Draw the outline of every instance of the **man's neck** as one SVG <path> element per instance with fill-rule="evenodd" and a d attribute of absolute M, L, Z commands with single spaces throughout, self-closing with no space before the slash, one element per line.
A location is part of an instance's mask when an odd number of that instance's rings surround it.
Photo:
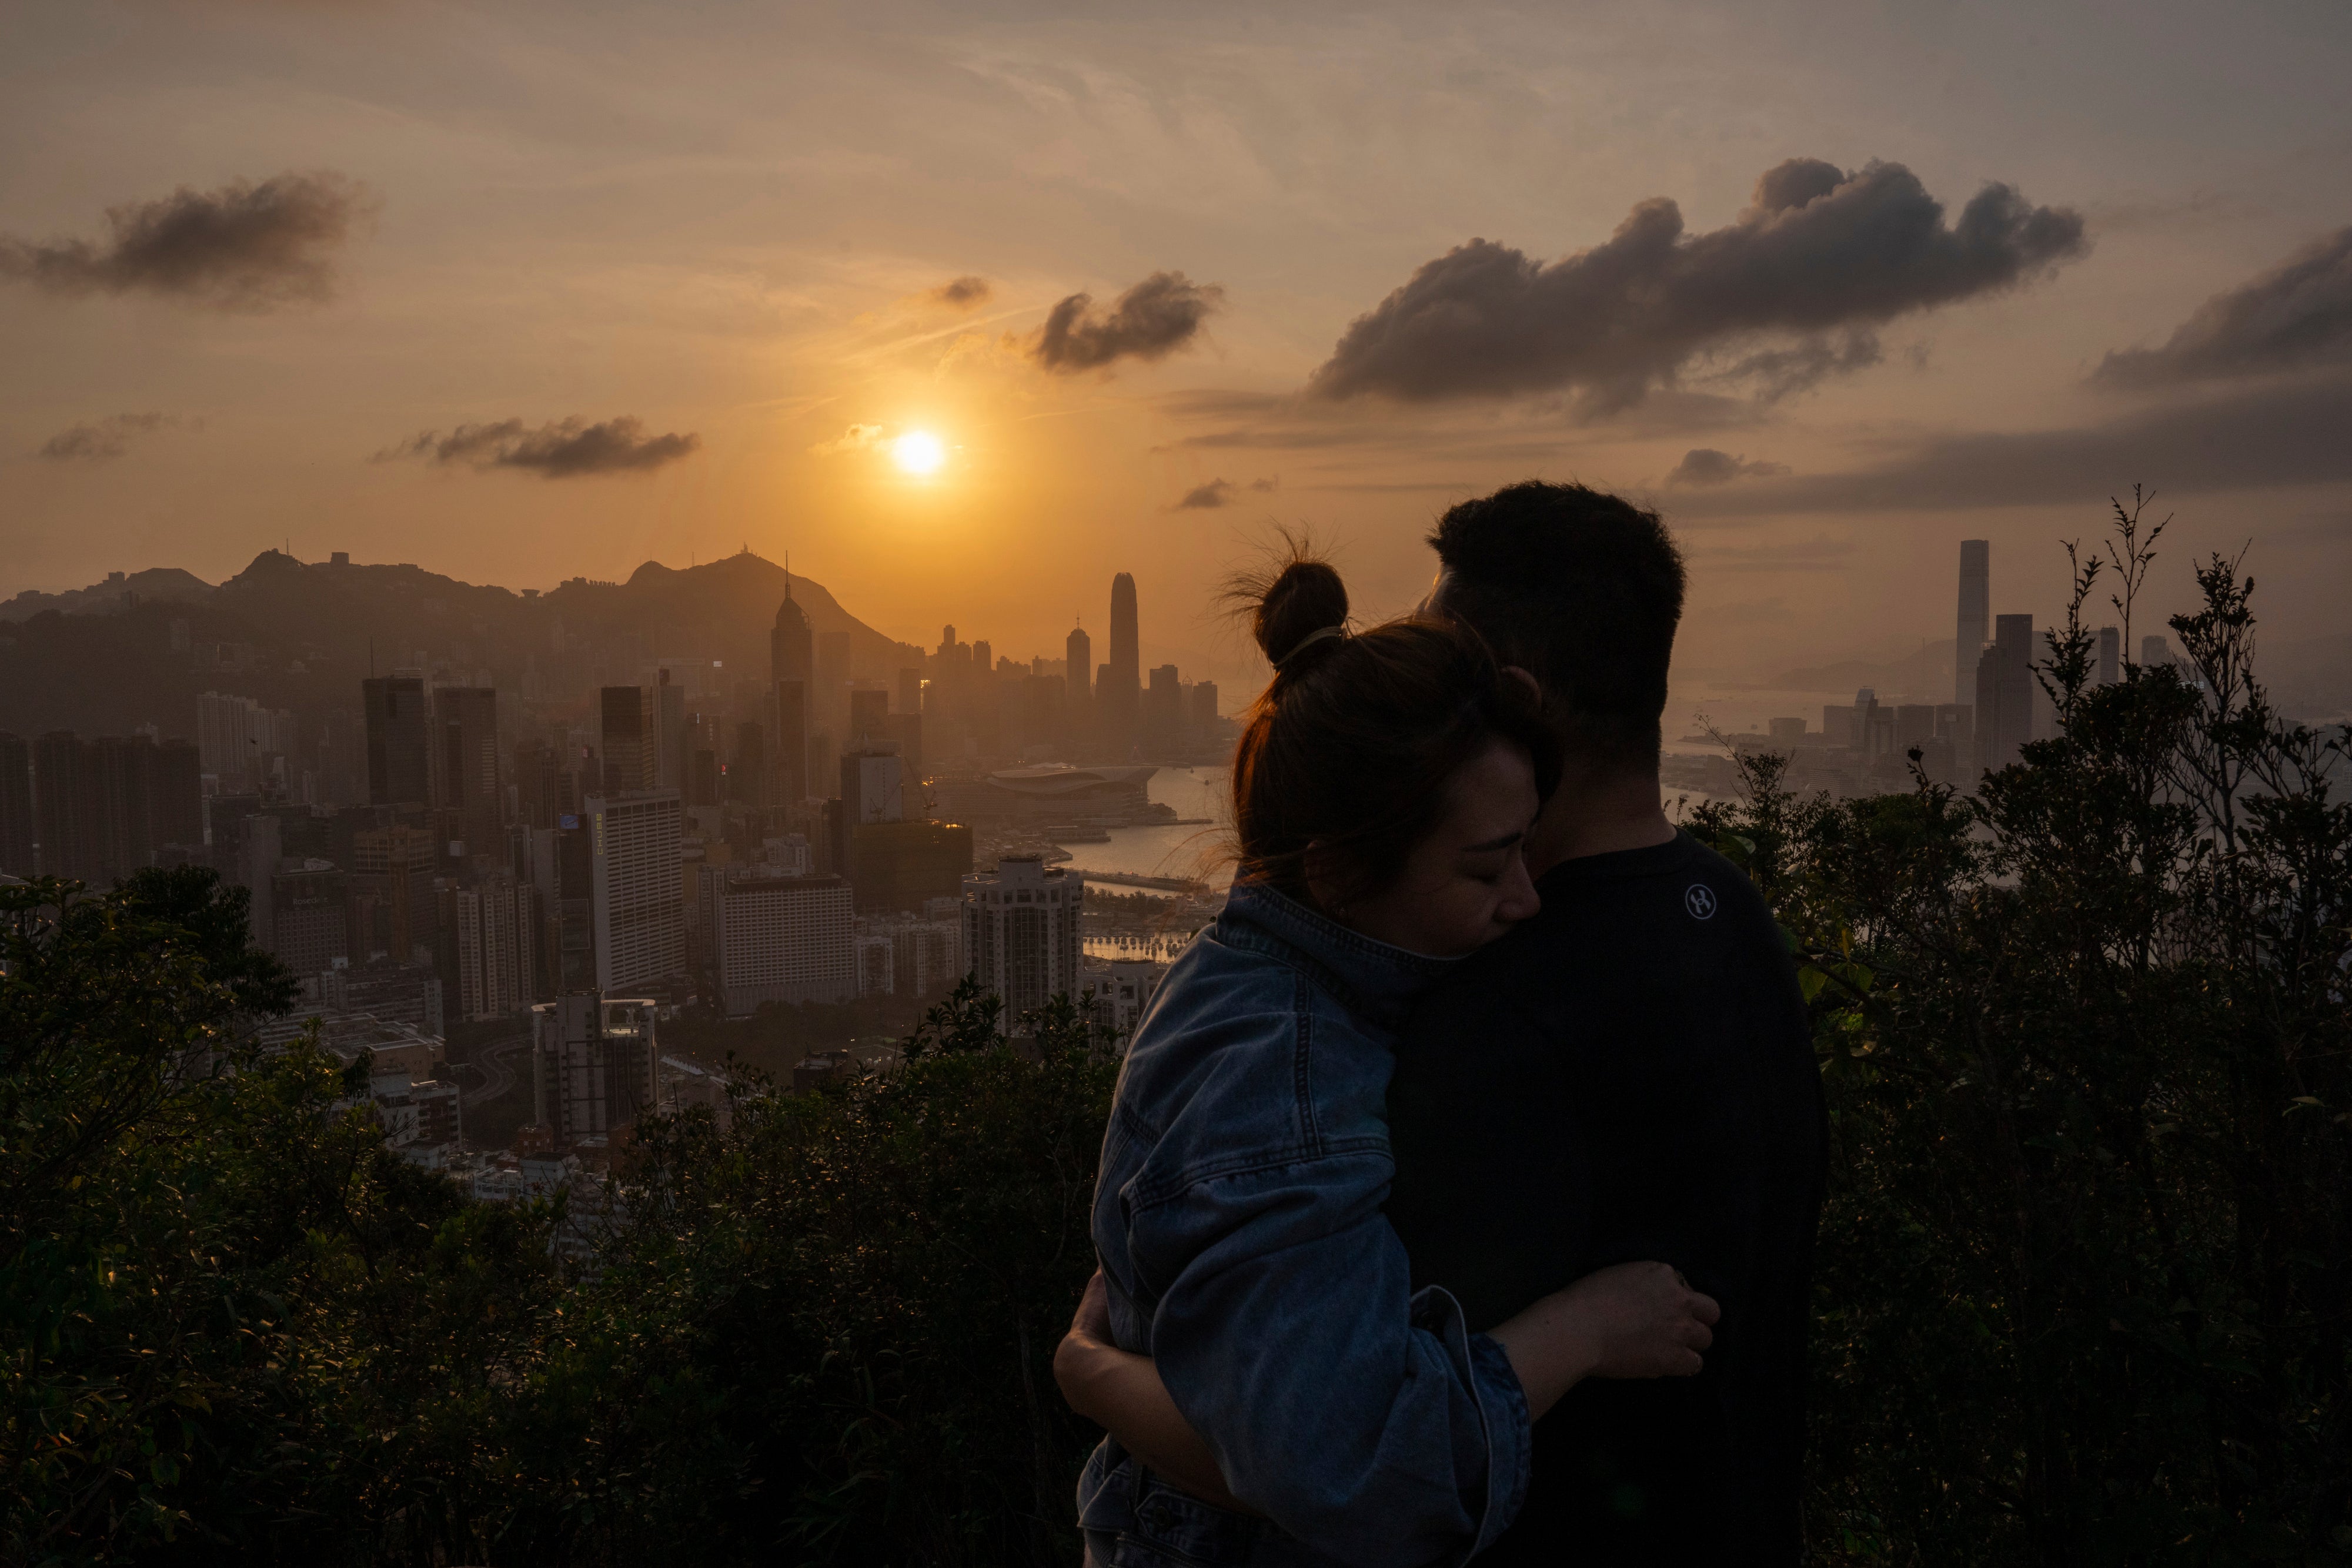
<path fill-rule="evenodd" d="M 1677 831 L 1664 811 L 1658 769 L 1655 764 L 1563 779 L 1541 810 L 1528 845 L 1529 870 L 1538 877 L 1566 861 L 1669 842 Z"/>

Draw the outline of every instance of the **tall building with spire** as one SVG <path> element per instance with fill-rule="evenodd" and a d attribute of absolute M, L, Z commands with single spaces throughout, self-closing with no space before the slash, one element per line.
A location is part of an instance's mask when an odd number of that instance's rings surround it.
<path fill-rule="evenodd" d="M 1129 572 L 1117 573 L 1112 584 L 1108 676 L 1097 699 L 1105 737 L 1122 753 L 1136 738 L 1140 694 L 1140 676 L 1138 600 L 1135 580 Z"/>
<path fill-rule="evenodd" d="M 772 695 L 774 766 L 770 789 L 776 803 L 794 805 L 810 792 L 807 773 L 811 696 L 814 660 L 813 628 L 804 610 L 792 599 L 790 571 L 786 571 L 786 596 L 780 605 L 771 634 Z"/>

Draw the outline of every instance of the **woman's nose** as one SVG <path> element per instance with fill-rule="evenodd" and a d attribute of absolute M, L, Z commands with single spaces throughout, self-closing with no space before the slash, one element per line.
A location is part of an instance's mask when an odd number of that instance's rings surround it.
<path fill-rule="evenodd" d="M 1497 921 L 1514 923 L 1531 917 L 1540 910 L 1540 900 L 1523 857 L 1513 857 L 1496 911 Z"/>

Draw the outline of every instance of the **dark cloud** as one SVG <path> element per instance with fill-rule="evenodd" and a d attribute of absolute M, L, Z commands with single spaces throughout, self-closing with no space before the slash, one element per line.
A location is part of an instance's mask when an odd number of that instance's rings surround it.
<path fill-rule="evenodd" d="M 1309 383 L 1311 392 L 1334 399 L 1376 394 L 1413 401 L 1573 390 L 1589 413 L 1625 407 L 1693 371 L 1752 379 L 1766 395 L 1782 395 L 1832 374 L 1877 361 L 1877 344 L 1866 329 L 1903 315 L 2021 285 L 2086 249 L 2082 218 L 2071 210 L 2032 206 L 2009 185 L 1988 183 L 1949 225 L 1944 208 L 1902 164 L 1874 162 L 1851 175 L 1818 160 L 1794 159 L 1764 172 L 1749 205 L 1726 228 L 1686 235 L 1677 204 L 1663 196 L 1636 204 L 1608 242 L 1547 265 L 1495 242 L 1477 238 L 1420 267 L 1406 284 L 1350 326 Z M 1758 337 L 1794 337 L 1795 348 L 1740 354 Z"/>
<path fill-rule="evenodd" d="M 1665 478 L 1669 486 L 1709 486 L 1726 484 L 1741 477 L 1782 476 L 1790 472 L 1786 465 L 1760 460 L 1753 462 L 1713 448 L 1690 449 Z"/>
<path fill-rule="evenodd" d="M 1091 297 L 1081 292 L 1064 298 L 1053 308 L 1032 351 L 1040 364 L 1050 370 L 1067 373 L 1106 366 L 1121 358 L 1156 361 L 1184 346 L 1198 334 L 1207 316 L 1223 303 L 1220 286 L 1192 284 L 1181 273 L 1160 271 L 1121 294 L 1108 317 L 1094 313 Z"/>
<path fill-rule="evenodd" d="M 1895 449 L 1858 471 L 1775 479 L 1689 493 L 1674 507 L 1677 517 L 1870 511 L 1911 511 L 2071 503 L 2096 504 L 2140 481 L 2173 495 L 2352 482 L 2352 373 L 2340 372 L 2322 379 L 2263 384 L 2193 402 L 2138 411 L 2098 425 L 2021 434 L 1955 434 Z"/>
<path fill-rule="evenodd" d="M 961 309 L 972 308 L 987 301 L 992 294 L 992 287 L 988 279 L 972 274 L 957 277 L 929 291 L 929 297 L 935 302 Z"/>
<path fill-rule="evenodd" d="M 135 439 L 180 423 L 177 419 L 157 413 L 114 414 L 92 423 L 79 424 L 50 438 L 37 452 L 41 458 L 54 461 L 101 463 L 122 456 Z"/>
<path fill-rule="evenodd" d="M 13 277 L 60 294 L 151 292 L 226 310 L 255 310 L 327 298 L 333 290 L 335 254 L 371 209 L 363 188 L 334 173 L 288 173 L 257 183 L 240 181 L 204 193 L 183 187 L 168 197 L 108 209 L 108 240 L 61 239 L 41 244 L 0 236 L 0 277 Z"/>
<path fill-rule="evenodd" d="M 1260 477 L 1250 482 L 1249 487 L 1252 491 L 1261 493 L 1272 493 L 1279 488 L 1279 477 Z"/>
<path fill-rule="evenodd" d="M 646 471 L 687 456 L 700 448 L 700 437 L 693 433 L 645 436 L 641 421 L 631 415 L 592 423 L 574 416 L 530 429 L 519 419 L 458 426 L 446 434 L 429 431 L 376 455 L 376 461 L 417 457 L 440 465 L 465 463 L 482 469 L 507 467 L 530 471 L 548 478 Z"/>
<path fill-rule="evenodd" d="M 2212 297 L 2189 316 L 2161 347 L 2108 353 L 2094 378 L 2113 386 L 2147 386 L 2252 374 L 2352 361 L 2352 225 L 2309 244 L 2277 267 L 2237 288 Z"/>
<path fill-rule="evenodd" d="M 1175 505 L 1175 509 L 1217 509 L 1233 504 L 1236 486 L 1231 482 L 1220 477 L 1192 488 Z"/>

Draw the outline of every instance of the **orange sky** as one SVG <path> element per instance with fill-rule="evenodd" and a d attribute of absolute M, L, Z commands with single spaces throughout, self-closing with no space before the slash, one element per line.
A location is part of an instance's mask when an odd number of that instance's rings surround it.
<path fill-rule="evenodd" d="M 1429 571 L 1419 537 L 1446 502 L 1529 474 L 1622 486 L 1665 507 L 1693 553 L 1686 666 L 1733 669 L 1831 658 L 1948 636 L 1955 541 L 1995 540 L 1995 609 L 2053 612 L 2063 586 L 2055 538 L 2096 530 L 2105 492 L 2147 481 L 2179 515 L 2157 597 L 2177 606 L 2192 551 L 2246 540 L 2275 636 L 2336 632 L 2352 556 L 2352 325 L 2197 360 L 2173 336 L 2209 298 L 2247 289 L 2352 223 L 2352 23 L 2329 5 L 2049 7 L 2022 4 L 1241 7 L 431 5 L 401 0 L 54 0 L 0 16 L 0 591 L 82 586 L 110 570 L 179 564 L 214 581 L 281 541 L 308 559 L 335 549 L 520 587 L 752 548 L 815 576 L 871 624 L 929 643 L 946 620 L 1013 654 L 1055 651 L 1074 615 L 1101 632 L 1114 570 L 1140 582 L 1147 655 L 1239 682 L 1247 669 L 1205 606 L 1213 580 L 1278 521 L 1331 538 L 1368 611 L 1409 605 Z M 1848 343 L 1859 317 L 1813 331 L 1739 315 L 1612 401 L 1571 378 L 1399 401 L 1396 387 L 1335 400 L 1307 391 L 1353 322 L 1453 248 L 1482 236 L 1547 263 L 1605 244 L 1637 203 L 1671 198 L 1688 237 L 1735 235 L 1763 173 L 1790 159 L 1903 165 L 1953 224 L 1988 181 L 2081 219 L 2081 243 L 1995 283 L 1872 318 L 1876 349 L 1777 399 L 1749 356 Z M 331 176 L 338 235 L 258 256 L 260 298 L 142 261 L 106 213 L 289 173 Z M 1223 292 L 1165 356 L 1055 370 L 1036 354 L 1049 310 L 1085 291 L 1099 326 L 1123 291 L 1164 270 Z M 509 437 L 448 462 L 387 455 L 423 433 L 626 418 L 693 449 L 647 466 L 547 476 Z M 920 428 L 950 452 L 929 479 L 899 473 L 882 442 Z M 1832 318 L 1867 288 L 1803 243 Z M 2111 351 L 2171 345 L 2147 377 L 2100 371 Z M 1695 449 L 1734 460 L 1719 484 L 1673 479 Z M 1737 297 L 1768 260 L 1730 258 L 1715 279 Z M 2324 267 L 2289 303 L 2338 299 Z M 985 298 L 950 302 L 935 291 L 970 276 Z"/>

